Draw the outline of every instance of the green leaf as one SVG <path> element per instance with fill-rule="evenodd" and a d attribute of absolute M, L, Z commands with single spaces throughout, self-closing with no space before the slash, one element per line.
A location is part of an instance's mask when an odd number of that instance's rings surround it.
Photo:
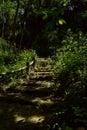
<path fill-rule="evenodd" d="M 48 14 L 47 10 L 43 10 L 42 12 L 43 16 L 42 19 L 44 20 L 48 18 Z"/>
<path fill-rule="evenodd" d="M 63 19 L 59 19 L 58 23 L 61 25 L 66 24 L 66 21 Z"/>
<path fill-rule="evenodd" d="M 41 18 L 44 20 L 48 18 L 48 15 L 46 14 Z"/>

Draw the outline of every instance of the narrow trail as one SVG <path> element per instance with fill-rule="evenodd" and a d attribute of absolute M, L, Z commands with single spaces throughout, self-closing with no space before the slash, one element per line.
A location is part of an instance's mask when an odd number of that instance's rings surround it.
<path fill-rule="evenodd" d="M 30 79 L 27 83 L 25 79 L 23 79 L 21 84 L 16 86 L 17 87 L 11 88 L 7 87 L 6 92 L 6 94 L 0 96 L 0 130 L 39 130 L 46 130 L 47 128 L 46 124 L 49 119 L 52 115 L 53 110 L 51 109 L 54 104 L 55 104 L 51 97 L 52 95 L 53 78 L 54 74 L 53 73 L 52 62 L 50 58 L 38 58 L 37 61 L 35 68 L 35 70 L 31 72 L 30 77 Z"/>

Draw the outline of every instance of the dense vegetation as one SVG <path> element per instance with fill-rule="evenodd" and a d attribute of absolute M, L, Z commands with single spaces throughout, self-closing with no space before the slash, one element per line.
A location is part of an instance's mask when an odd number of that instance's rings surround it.
<path fill-rule="evenodd" d="M 80 126 L 86 128 L 87 126 L 87 69 L 87 27 L 86 29 L 87 23 L 87 0 L 30 0 L 2 0 L 0 3 L 0 60 L 0 74 L 6 72 L 13 71 L 11 70 L 16 70 L 26 65 L 27 60 L 29 63 L 37 55 L 41 57 L 51 57 L 53 61 L 54 65 L 54 81 L 55 85 L 53 87 L 53 95 L 55 100 L 61 98 L 61 100 L 56 103 L 54 115 L 52 117 L 51 122 L 48 123 L 48 129 L 69 130 L 75 129 L 75 128 Z"/>
<path fill-rule="evenodd" d="M 11 71 L 12 70 L 16 70 L 25 66 L 26 66 L 26 62 L 29 61 L 29 62 L 32 61 L 32 60 L 35 56 L 35 52 L 32 50 L 22 49 L 24 50 L 17 50 L 19 49 L 15 50 L 14 49 L 11 45 L 9 45 L 5 40 L 1 38 L 0 41 L 0 64 L 1 70 L 0 68 L 0 73 L 3 72 Z"/>
<path fill-rule="evenodd" d="M 60 125 L 62 129 L 64 129 L 66 128 L 67 130 L 72 128 L 75 129 L 76 127 L 83 126 L 87 127 L 87 108 L 85 104 L 87 104 L 87 64 L 87 35 L 83 34 L 80 32 L 77 34 L 73 34 L 71 30 L 69 29 L 66 34 L 64 38 L 61 42 L 61 47 L 58 49 L 57 49 L 55 53 L 56 53 L 54 57 L 53 57 L 55 65 L 55 80 L 54 93 L 54 97 L 59 98 L 61 97 L 63 101 L 59 102 L 61 103 L 58 102 L 58 107 L 55 114 L 54 115 L 53 122 L 56 122 L 53 124 L 54 128 L 57 123 L 57 127 L 60 127 Z"/>

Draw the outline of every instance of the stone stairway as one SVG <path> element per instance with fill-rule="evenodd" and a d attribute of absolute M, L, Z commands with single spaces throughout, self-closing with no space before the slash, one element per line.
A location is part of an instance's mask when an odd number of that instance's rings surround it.
<path fill-rule="evenodd" d="M 8 88 L 10 87 L 7 87 L 6 92 L 6 94 L 1 96 L 0 99 L 0 110 L 2 110 L 2 117 L 3 115 L 2 123 L 0 126 L 1 129 L 2 127 L 2 130 L 16 130 L 14 129 L 21 130 L 41 130 L 46 130 L 47 128 L 46 123 L 49 119 L 52 114 L 52 110 L 50 108 L 54 105 L 54 101 L 52 101 L 51 94 L 52 94 L 53 78 L 54 75 L 53 70 L 52 60 L 49 58 L 37 58 L 36 65 L 34 69 L 34 70 L 31 71 L 29 81 L 26 81 L 26 79 L 22 79 L 20 84 L 14 87 Z M 1 121 L 1 116 L 0 119 Z M 14 116 L 14 121 L 13 119 Z"/>
<path fill-rule="evenodd" d="M 49 58 L 45 59 L 47 58 L 37 58 L 36 65 L 34 71 L 31 72 L 31 79 L 37 79 L 41 78 L 43 80 L 45 78 L 49 79 L 50 81 L 52 79 L 53 75 L 52 62 L 53 61 Z"/>
<path fill-rule="evenodd" d="M 38 58 L 36 64 L 35 69 L 31 71 L 30 76 L 30 78 L 26 86 L 26 82 L 25 80 L 25 84 L 21 84 L 23 85 L 23 87 L 19 86 L 21 87 L 18 86 L 18 89 L 16 86 L 16 90 L 19 90 L 19 92 L 22 91 L 20 92 L 24 94 L 25 92 L 26 96 L 24 97 L 29 96 L 28 100 L 30 99 L 32 103 L 39 104 L 39 102 L 44 102 L 42 103 L 46 105 L 46 103 L 49 104 L 53 102 L 50 99 L 52 91 L 53 81 L 53 77 L 54 75 L 52 65 L 52 60 L 49 58 L 45 59 L 47 58 Z"/>

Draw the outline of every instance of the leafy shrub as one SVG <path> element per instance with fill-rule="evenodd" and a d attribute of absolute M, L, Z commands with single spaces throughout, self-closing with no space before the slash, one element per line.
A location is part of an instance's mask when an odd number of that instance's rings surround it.
<path fill-rule="evenodd" d="M 55 56 L 53 57 L 55 60 L 55 76 L 56 74 L 55 83 L 56 87 L 58 83 L 59 85 L 55 93 L 57 97 L 58 96 L 62 96 L 62 97 L 64 100 L 64 102 L 62 102 L 64 106 L 56 111 L 65 112 L 61 114 L 61 122 L 62 126 L 64 123 L 64 127 L 69 126 L 75 126 L 77 125 L 86 126 L 87 119 L 86 114 L 87 116 L 87 106 L 85 105 L 87 102 L 87 35 L 80 32 L 77 34 L 73 34 L 71 30 L 69 29 L 67 32 L 66 36 L 64 38 L 61 43 L 61 48 L 57 49 L 56 52 Z M 56 118 L 59 119 L 59 114 Z M 54 125 L 56 123 L 55 121 Z"/>
<path fill-rule="evenodd" d="M 0 39 L 0 72 L 6 71 L 7 70 L 6 66 L 9 64 L 13 61 L 14 61 L 14 56 L 13 49 L 7 41 L 1 38 Z"/>
<path fill-rule="evenodd" d="M 32 61 L 36 54 L 35 51 L 31 50 L 23 49 L 25 50 L 21 50 L 17 51 L 16 55 L 15 64 L 14 61 L 11 65 L 10 63 L 8 67 L 11 71 L 12 70 L 18 69 L 27 65 L 26 64 L 27 61 L 30 62 Z"/>
<path fill-rule="evenodd" d="M 56 56 L 55 60 L 56 58 L 55 70 L 57 70 L 56 73 L 57 71 L 57 76 L 62 87 L 68 88 L 71 84 L 75 83 L 80 82 L 84 85 L 82 86 L 86 85 L 85 82 L 86 84 L 87 73 L 86 69 L 87 65 L 87 35 L 84 35 L 80 33 L 78 34 L 72 34 L 72 33 L 69 29 L 69 31 L 65 38 L 62 42 L 62 47 L 56 51 Z"/>
<path fill-rule="evenodd" d="M 0 73 L 10 71 L 8 70 L 13 70 L 18 69 L 26 65 L 26 62 L 29 61 L 29 62 L 34 58 L 36 54 L 35 51 L 31 50 L 23 49 L 25 50 L 18 50 L 18 48 L 15 52 L 14 49 L 8 42 L 1 38 L 0 39 Z"/>
<path fill-rule="evenodd" d="M 22 60 L 26 61 L 30 61 L 34 58 L 36 54 L 34 50 L 25 50 L 27 49 L 20 51 L 19 55 L 18 55 L 17 59 L 21 61 Z"/>

